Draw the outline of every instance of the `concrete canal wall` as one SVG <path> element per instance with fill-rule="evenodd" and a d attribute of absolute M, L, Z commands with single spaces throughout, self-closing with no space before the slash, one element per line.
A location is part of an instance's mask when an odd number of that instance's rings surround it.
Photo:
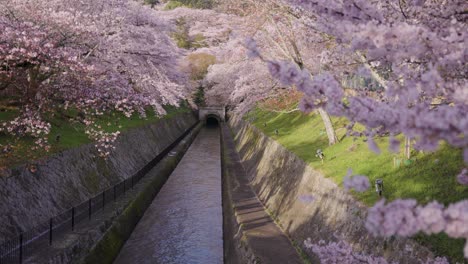
<path fill-rule="evenodd" d="M 252 186 L 259 198 L 277 220 L 282 228 L 296 243 L 304 248 L 303 241 L 309 237 L 316 243 L 320 240 L 331 241 L 336 241 L 335 235 L 339 236 L 351 244 L 356 251 L 369 253 L 374 255 L 383 256 L 388 260 L 403 263 L 419 263 L 418 260 L 425 260 L 433 255 L 430 251 L 410 239 L 398 238 L 375 238 L 367 232 L 364 223 L 367 212 L 367 207 L 355 200 L 352 196 L 295 155 L 251 125 L 237 118 L 233 118 L 228 122 L 236 139 L 236 146 Z M 309 195 L 313 195 L 315 199 L 312 203 L 305 203 L 298 198 L 302 195 Z M 318 261 L 312 253 L 308 252 L 312 259 Z"/>
<path fill-rule="evenodd" d="M 9 238 L 20 232 L 25 231 L 74 206 L 83 202 L 122 180 L 131 176 L 143 167 L 181 135 L 190 127 L 197 122 L 197 118 L 191 114 L 181 114 L 169 119 L 161 119 L 156 123 L 128 131 L 121 135 L 115 145 L 116 149 L 106 161 L 97 157 L 97 151 L 92 143 L 78 148 L 71 149 L 35 163 L 39 170 L 33 174 L 24 166 L 19 166 L 10 170 L 8 177 L 0 178 L 0 242 Z"/>

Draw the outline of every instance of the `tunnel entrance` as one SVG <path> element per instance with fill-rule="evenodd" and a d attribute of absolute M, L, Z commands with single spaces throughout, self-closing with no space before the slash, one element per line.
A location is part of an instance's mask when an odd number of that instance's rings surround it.
<path fill-rule="evenodd" d="M 211 128 L 215 128 L 219 126 L 219 122 L 218 118 L 212 115 L 210 115 L 206 117 L 206 119 L 205 126 Z"/>
<path fill-rule="evenodd" d="M 226 110 L 224 106 L 207 106 L 205 107 L 200 107 L 198 111 L 199 120 L 206 124 L 207 119 L 210 117 L 214 117 L 218 121 L 219 125 L 226 120 Z"/>

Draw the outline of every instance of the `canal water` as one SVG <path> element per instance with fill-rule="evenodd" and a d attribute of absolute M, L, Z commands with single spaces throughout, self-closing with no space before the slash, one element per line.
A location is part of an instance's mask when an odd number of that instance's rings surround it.
<path fill-rule="evenodd" d="M 188 263 L 199 264 L 215 264 L 223 262 L 222 202 L 221 185 L 221 161 L 219 128 L 206 127 L 202 129 L 181 161 L 148 209 L 121 251 L 114 263 L 119 264 L 140 263 L 183 264 Z"/>

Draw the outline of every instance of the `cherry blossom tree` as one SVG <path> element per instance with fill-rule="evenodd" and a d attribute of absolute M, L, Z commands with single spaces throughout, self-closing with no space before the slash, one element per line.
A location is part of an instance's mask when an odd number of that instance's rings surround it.
<path fill-rule="evenodd" d="M 197 10 L 185 8 L 177 8 L 177 9 L 160 13 L 167 20 L 177 21 L 183 18 L 187 27 L 186 34 L 189 39 L 201 36 L 205 45 L 201 47 L 192 47 L 185 60 L 185 67 L 191 72 L 190 59 L 193 54 L 207 54 L 216 57 L 216 63 L 210 66 L 206 75 L 201 82 L 197 80 L 191 84 L 193 88 L 203 86 L 207 105 L 227 105 L 233 110 L 243 114 L 250 109 L 260 100 L 274 95 L 276 91 L 285 89 L 277 86 L 277 82 L 272 79 L 263 62 L 249 60 L 246 55 L 246 49 L 242 46 L 247 33 L 249 21 L 245 18 L 212 10 Z"/>
<path fill-rule="evenodd" d="M 333 52 L 333 46 L 330 45 L 330 39 L 309 30 L 304 26 L 300 16 L 294 13 L 292 9 L 278 1 L 255 1 L 245 0 L 237 3 L 229 2 L 224 5 L 227 10 L 249 10 L 253 13 L 248 17 L 249 23 L 249 29 L 245 32 L 250 37 L 255 38 L 255 45 L 262 49 L 262 57 L 270 59 L 276 59 L 280 58 L 291 62 L 295 64 L 300 68 L 308 71 L 313 75 L 317 74 L 329 65 L 332 60 L 328 59 Z M 316 110 L 320 115 L 324 123 L 329 141 L 330 145 L 335 144 L 338 140 L 329 115 L 325 109 L 320 107 Z M 317 63 L 316 57 L 321 55 L 322 59 Z M 280 87 L 286 88 L 288 87 L 280 84 Z M 323 55 L 328 51 L 327 56 Z"/>
<path fill-rule="evenodd" d="M 468 162 L 468 142 L 466 136 L 468 129 L 468 110 L 466 58 L 466 13 L 467 3 L 463 1 L 446 1 L 442 4 L 435 1 L 321 1 L 310 1 L 290 0 L 292 12 L 300 15 L 304 25 L 310 28 L 310 32 L 321 32 L 333 40 L 336 51 L 349 58 L 348 64 L 357 64 L 355 74 L 375 78 L 383 88 L 378 96 L 371 95 L 364 89 L 353 94 L 347 93 L 342 81 L 343 73 L 330 68 L 312 77 L 309 72 L 296 63 L 279 59 L 271 59 L 268 54 L 260 51 L 256 43 L 251 40 L 247 42 L 251 54 L 266 62 L 272 75 L 284 85 L 293 85 L 305 94 L 301 104 L 301 110 L 308 111 L 322 107 L 333 115 L 347 117 L 350 121 L 364 124 L 368 129 L 363 133 L 354 132 L 353 135 L 368 135 L 369 147 L 379 153 L 378 147 L 373 140 L 374 136 L 391 133 L 391 149 L 397 149 L 399 143 L 393 136 L 401 133 L 416 140 L 416 148 L 424 150 L 435 150 L 441 140 L 455 147 L 464 148 L 465 163 Z M 369 212 L 367 228 L 377 235 L 390 236 L 395 235 L 410 236 L 420 231 L 432 233 L 444 232 L 454 238 L 468 238 L 463 227 L 468 226 L 466 200 L 444 207 L 435 202 L 422 207 L 412 200 L 397 200 L 384 207 L 384 200 L 376 204 Z M 362 182 L 350 179 L 346 182 L 359 188 Z M 459 176 L 459 181 L 464 182 L 464 171 Z M 468 257 L 468 242 L 465 248 L 465 256 Z M 378 233 L 384 226 L 385 233 Z"/>
<path fill-rule="evenodd" d="M 402 133 L 416 142 L 416 149 L 435 150 L 441 140 L 455 147 L 463 148 L 465 160 L 468 164 L 468 132 L 467 33 L 467 2 L 460 0 L 379 1 L 375 0 L 224 0 L 224 8 L 241 16 L 219 13 L 212 10 L 195 10 L 181 8 L 171 11 L 157 11 L 134 0 L 49 0 L 0 0 L 0 95 L 14 98 L 20 108 L 20 116 L 0 124 L 0 132 L 18 136 L 32 136 L 39 147 L 48 148 L 47 136 L 52 126 L 44 119 L 47 113 L 62 113 L 71 108 L 80 111 L 80 121 L 87 126 L 86 133 L 95 141 L 101 155 L 107 156 L 120 132 L 106 133 L 95 123 L 96 117 L 107 111 L 121 111 L 128 117 L 135 113 L 145 114 L 146 107 L 151 106 L 160 114 L 164 113 L 163 104 L 177 105 L 180 99 L 187 97 L 193 84 L 178 64 L 191 52 L 208 54 L 216 58 L 216 63 L 210 66 L 202 82 L 208 104 L 226 104 L 243 114 L 259 101 L 279 96 L 295 88 L 303 94 L 300 109 L 306 112 L 317 110 L 324 121 L 330 144 L 336 143 L 336 138 L 329 115 L 347 117 L 351 122 L 349 128 L 351 135 L 368 137 L 369 147 L 379 153 L 373 137 L 390 134 L 390 149 L 398 150 L 400 143 L 394 136 Z M 369 209 L 366 226 L 369 231 L 378 236 L 411 236 L 419 232 L 429 234 L 445 232 L 450 237 L 468 239 L 468 208 L 466 200 L 445 206 L 436 201 L 420 206 L 415 200 L 399 200 L 388 202 L 381 200 Z M 337 242 L 312 244 L 309 240 L 306 245 L 325 262 L 360 263 L 387 263 L 380 257 L 355 253 L 344 238 Z M 189 37 L 202 36 L 207 47 L 189 51 L 178 48 L 170 37 L 175 28 L 175 21 L 181 17 L 187 21 Z M 344 181 L 345 189 L 363 191 L 371 187 L 368 178 L 350 173 Z M 351 93 L 346 80 L 363 77 L 376 83 L 375 87 L 356 87 Z M 456 178 L 462 184 L 468 184 L 466 168 Z M 363 132 L 352 131 L 354 123 L 362 123 L 367 129 Z M 313 202 L 313 196 L 300 197 L 305 202 Z M 468 259 L 468 241 L 463 252 Z"/>
<path fill-rule="evenodd" d="M 43 114 L 49 112 L 60 112 L 69 108 L 78 109 L 83 115 L 81 122 L 88 126 L 93 126 L 94 117 L 110 110 L 120 111 L 129 116 L 136 112 L 144 115 L 146 106 L 152 106 L 159 114 L 164 114 L 163 104 L 177 105 L 187 92 L 184 87 L 187 78 L 177 69 L 178 61 L 182 54 L 169 37 L 170 25 L 157 17 L 156 11 L 137 2 L 125 0 L 111 1 L 52 1 L 0 0 L 0 94 L 14 98 L 20 106 L 21 116 L 11 122 L 5 122 L 0 125 L 0 130 L 18 136 L 27 134 L 36 138 L 46 148 L 46 137 L 51 127 L 43 118 Z M 93 138 L 98 135 L 109 136 L 104 133 L 91 133 Z M 37 120 L 34 125 L 30 124 L 31 119 Z"/>
<path fill-rule="evenodd" d="M 237 61 L 229 61 L 211 66 L 204 81 L 207 88 L 206 96 L 209 104 L 215 104 L 221 102 L 226 102 L 227 104 L 236 106 L 236 111 L 241 114 L 245 113 L 253 107 L 257 102 L 270 96 L 277 94 L 274 90 L 278 88 L 276 81 L 272 80 L 267 69 L 263 63 L 250 61 L 244 57 L 244 58 Z"/>
<path fill-rule="evenodd" d="M 216 63 L 208 68 L 208 72 L 202 80 L 193 77 L 190 83 L 191 90 L 196 90 L 202 87 L 204 91 L 204 96 L 208 105 L 230 105 L 232 109 L 245 109 L 245 104 L 237 105 L 241 101 L 245 101 L 241 98 L 233 98 L 233 93 L 236 88 L 234 84 L 237 79 L 243 75 L 237 73 L 234 69 L 240 69 L 239 63 L 245 62 L 246 65 L 252 62 L 245 57 L 245 49 L 241 46 L 245 36 L 243 33 L 245 24 L 244 19 L 238 16 L 212 10 L 206 10 L 183 8 L 162 12 L 160 13 L 161 17 L 168 21 L 177 22 L 184 21 L 184 37 L 187 41 L 198 39 L 197 45 L 188 45 L 189 50 L 182 64 L 184 71 L 190 74 L 192 73 L 193 65 L 192 59 L 195 54 L 205 54 L 216 58 Z M 264 77 L 270 77 L 263 66 L 262 69 L 265 73 Z"/>
<path fill-rule="evenodd" d="M 463 12 L 457 12 L 464 4 L 457 2 L 449 4 L 443 8 L 417 3 L 407 5 L 406 9 L 427 15 L 417 15 L 410 17 L 409 12 L 401 12 L 395 16 L 394 5 L 360 1 L 335 2 L 315 1 L 292 1 L 298 9 L 310 15 L 307 22 L 313 30 L 320 30 L 333 37 L 343 48 L 344 52 L 358 54 L 362 61 L 362 67 L 381 76 L 385 75 L 385 90 L 381 99 L 360 94 L 353 96 L 345 96 L 344 90 L 339 81 L 341 77 L 332 71 L 327 71 L 312 78 L 294 64 L 273 61 L 269 63 L 272 74 L 287 84 L 293 84 L 306 94 L 301 106 L 305 111 L 319 107 L 324 107 L 331 113 L 338 116 L 345 116 L 352 121 L 359 122 L 368 127 L 367 135 L 371 136 L 385 132 L 394 134 L 401 133 L 416 139 L 418 149 L 433 150 L 437 147 L 439 140 L 444 140 L 453 146 L 467 148 L 468 140 L 463 136 L 468 130 L 466 111 L 468 99 L 465 92 L 467 87 L 465 46 L 466 28 Z M 431 21 L 430 16 L 436 16 L 440 20 L 439 27 Z"/>

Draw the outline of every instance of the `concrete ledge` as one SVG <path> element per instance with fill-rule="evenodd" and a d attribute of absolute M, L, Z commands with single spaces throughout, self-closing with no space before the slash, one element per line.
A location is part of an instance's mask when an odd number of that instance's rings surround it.
<path fill-rule="evenodd" d="M 335 233 L 352 245 L 355 251 L 384 257 L 390 262 L 394 261 L 400 263 L 418 263 L 429 258 L 433 258 L 433 254 L 426 248 L 409 238 L 394 237 L 388 238 L 376 238 L 365 229 L 365 221 L 368 207 L 360 202 L 330 179 L 326 178 L 321 172 L 313 168 L 297 156 L 264 134 L 260 130 L 237 117 L 230 120 L 229 124 L 235 134 L 236 148 L 240 156 L 251 185 L 261 201 L 265 205 L 282 228 L 295 243 L 301 246 L 314 262 L 319 262 L 312 252 L 305 249 L 303 241 L 309 237 L 316 243 L 320 240 L 331 241 L 336 241 Z M 314 195 L 314 200 L 311 204 L 300 200 L 300 195 Z"/>
<path fill-rule="evenodd" d="M 239 157 L 235 149 L 235 144 L 229 129 L 227 125 L 222 124 L 223 170 L 223 196 L 225 251 L 225 263 L 303 263 L 303 261 L 289 239 L 275 223 L 256 196 L 250 186 Z"/>
<path fill-rule="evenodd" d="M 229 264 L 252 263 L 255 261 L 255 257 L 247 242 L 241 237 L 242 230 L 237 218 L 232 197 L 232 191 L 237 184 L 233 176 L 233 169 L 235 165 L 231 156 L 233 155 L 232 150 L 228 149 L 225 138 L 229 132 L 221 128 L 221 138 L 222 160 L 222 173 L 223 183 L 222 187 L 223 213 L 223 226 L 224 248 L 224 263 Z"/>

